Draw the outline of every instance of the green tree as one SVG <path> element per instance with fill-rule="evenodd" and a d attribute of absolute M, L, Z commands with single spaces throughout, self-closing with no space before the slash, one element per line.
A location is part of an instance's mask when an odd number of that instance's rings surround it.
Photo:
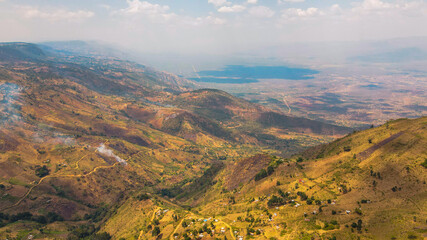
<path fill-rule="evenodd" d="M 49 175 L 50 171 L 45 164 L 44 166 L 36 168 L 35 173 L 35 175 L 41 178 L 45 176 Z"/>
<path fill-rule="evenodd" d="M 156 236 L 160 234 L 160 229 L 157 225 L 156 228 L 155 226 L 152 232 L 152 236 Z"/>

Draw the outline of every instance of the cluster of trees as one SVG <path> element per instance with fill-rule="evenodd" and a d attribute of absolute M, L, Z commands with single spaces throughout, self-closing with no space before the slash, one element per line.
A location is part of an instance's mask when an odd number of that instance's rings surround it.
<path fill-rule="evenodd" d="M 347 186 L 343 184 L 341 184 L 340 187 L 341 187 L 340 191 L 344 194 L 345 194 L 351 191 L 352 190 L 350 186 L 350 188 L 347 188 Z"/>
<path fill-rule="evenodd" d="M 381 172 L 375 172 L 372 170 L 370 170 L 370 175 L 376 178 L 381 179 L 382 179 L 382 177 L 380 173 Z"/>
<path fill-rule="evenodd" d="M 351 151 L 351 147 L 349 146 L 344 146 L 343 149 L 345 152 L 350 152 Z"/>
<path fill-rule="evenodd" d="M 247 234 L 248 236 L 252 234 L 250 233 L 254 234 L 259 235 L 261 234 L 261 231 L 258 229 L 256 230 L 250 227 L 248 227 L 247 230 Z"/>
<path fill-rule="evenodd" d="M 191 238 L 189 235 L 190 232 L 195 237 L 199 235 L 199 234 L 206 233 L 211 236 L 213 236 L 213 231 L 215 228 L 215 226 L 212 221 L 209 226 L 206 224 L 202 226 L 202 227 L 198 229 L 194 229 L 192 230 L 188 229 L 184 232 L 182 237 L 187 240 L 190 240 Z M 185 222 L 185 227 L 184 226 L 184 225 L 185 220 L 183 223 L 183 227 L 185 228 L 188 226 L 187 222 L 186 224 Z"/>
<path fill-rule="evenodd" d="M 160 226 L 155 226 L 152 231 L 152 236 L 158 236 L 159 235 L 161 231 L 159 227 Z"/>
<path fill-rule="evenodd" d="M 150 199 L 150 196 L 149 195 L 145 193 L 141 193 L 140 195 L 136 196 L 136 200 L 137 199 L 140 201 L 146 200 Z"/>
<path fill-rule="evenodd" d="M 336 220 L 332 220 L 330 223 L 326 222 L 325 223 L 323 229 L 326 230 L 330 230 L 339 229 L 339 225 L 337 221 Z"/>
<path fill-rule="evenodd" d="M 291 199 L 290 198 L 289 193 L 286 192 L 286 193 L 280 189 L 279 188 L 278 193 L 280 196 L 280 197 L 273 195 L 269 200 L 267 203 L 267 204 L 269 207 L 273 207 L 282 205 L 286 204 L 287 200 Z"/>
<path fill-rule="evenodd" d="M 273 195 L 267 203 L 268 206 L 271 207 L 279 206 L 283 205 L 287 203 L 296 203 L 291 201 L 297 197 L 293 196 L 292 198 L 288 192 L 284 193 L 280 188 L 278 191 L 280 197 Z M 305 192 L 298 191 L 296 195 L 300 197 L 301 201 L 306 201 L 307 205 L 312 205 L 313 203 L 317 205 L 321 205 L 322 202 L 318 199 L 316 199 L 312 196 L 310 199 Z M 332 202 L 329 198 L 328 203 Z"/>
<path fill-rule="evenodd" d="M 262 169 L 256 174 L 254 179 L 256 180 L 254 181 L 258 181 L 271 175 L 274 171 L 274 167 L 272 166 L 268 166 L 267 169 Z"/>
<path fill-rule="evenodd" d="M 352 228 L 356 229 L 360 232 L 362 229 L 362 220 L 360 219 L 356 222 L 358 223 L 354 222 L 352 223 L 351 226 Z"/>
<path fill-rule="evenodd" d="M 38 166 L 35 170 L 35 175 L 41 178 L 46 176 L 49 175 L 50 171 L 47 167 L 46 165 L 42 166 Z"/>
<path fill-rule="evenodd" d="M 274 161 L 271 162 L 269 166 L 265 169 L 261 169 L 255 176 L 255 181 L 258 181 L 271 175 L 278 166 L 284 162 L 282 159 L 277 159 L 274 155 L 273 157 Z"/>
<path fill-rule="evenodd" d="M 286 199 L 282 198 L 283 197 L 278 197 L 275 195 L 273 195 L 266 204 L 270 207 L 280 206 L 285 204 L 286 203 Z"/>
<path fill-rule="evenodd" d="M 49 212 L 45 215 L 34 215 L 29 212 L 21 212 L 23 213 L 18 213 L 14 215 L 4 214 L 5 213 L 0 213 L 0 227 L 7 225 L 7 224 L 16 222 L 22 220 L 33 221 L 37 222 L 41 224 L 46 224 L 58 221 L 63 221 L 64 219 L 59 215 L 53 212 Z"/>
<path fill-rule="evenodd" d="M 81 239 L 92 240 L 109 240 L 112 238 L 111 235 L 105 232 L 101 233 L 95 233 L 99 231 L 99 228 L 98 228 L 91 224 L 85 224 L 87 225 L 74 226 L 69 229 L 71 232 L 67 238 L 67 240 L 77 240 Z"/>
<path fill-rule="evenodd" d="M 85 214 L 84 217 L 85 220 L 90 220 L 95 223 L 101 221 L 106 215 L 108 211 L 108 206 L 99 206 L 94 212 L 90 214 Z"/>

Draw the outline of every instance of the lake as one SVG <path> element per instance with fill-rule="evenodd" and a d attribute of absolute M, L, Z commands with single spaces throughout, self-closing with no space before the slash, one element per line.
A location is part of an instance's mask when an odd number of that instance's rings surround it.
<path fill-rule="evenodd" d="M 261 79 L 272 79 L 295 80 L 301 80 L 314 79 L 313 75 L 319 73 L 319 71 L 311 69 L 305 68 L 296 68 L 284 66 L 254 66 L 232 65 L 227 65 L 224 69 L 218 70 L 209 70 L 197 72 L 200 78 L 189 78 L 192 80 L 199 82 L 224 83 L 238 84 L 258 82 Z"/>

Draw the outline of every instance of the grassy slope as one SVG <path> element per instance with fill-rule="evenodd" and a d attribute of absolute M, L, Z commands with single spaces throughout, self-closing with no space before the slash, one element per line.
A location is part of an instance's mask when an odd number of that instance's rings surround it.
<path fill-rule="evenodd" d="M 304 161 L 296 163 L 297 156 L 278 166 L 272 175 L 256 182 L 252 180 L 232 191 L 223 191 L 227 181 L 234 178 L 227 174 L 235 174 L 234 169 L 238 163 L 231 165 L 218 175 L 217 182 L 204 196 L 206 201 L 200 202 L 200 205 L 191 209 L 191 214 L 203 219 L 210 219 L 207 223 L 217 225 L 214 219 L 227 223 L 241 235 L 256 239 L 268 239 L 272 237 L 279 239 L 309 239 L 313 238 L 326 239 L 334 236 L 338 239 L 406 239 L 411 237 L 420 239 L 425 237 L 427 204 L 425 200 L 427 196 L 426 189 L 426 169 L 421 165 L 427 157 L 427 117 L 410 120 L 406 119 L 391 121 L 382 126 L 355 133 L 329 144 L 308 150 L 302 154 Z M 278 189 L 290 193 L 286 206 L 282 204 L 276 208 L 266 205 L 273 195 L 279 196 Z M 314 202 L 310 205 L 301 199 L 296 192 L 304 192 Z M 161 229 L 169 229 L 178 225 L 172 219 L 169 224 L 165 222 L 159 225 Z M 246 236 L 248 227 L 260 230 L 261 235 Z M 352 225 L 362 219 L 362 227 L 360 232 Z M 376 149 L 368 155 L 359 155 L 368 149 Z M 178 221 L 190 221 L 190 219 L 181 214 Z M 187 227 L 186 230 L 200 229 L 201 225 Z M 184 228 L 180 227 L 176 230 L 176 234 L 183 234 Z M 170 206 L 173 210 L 182 211 L 179 207 Z M 244 221 L 254 218 L 255 223 Z M 126 215 L 126 211 L 122 211 L 118 215 Z M 361 209 L 361 214 L 357 213 L 355 209 Z M 214 235 L 223 238 L 224 234 Z M 368 204 L 361 200 L 369 200 Z M 245 163 L 251 160 L 241 160 Z M 226 233 L 229 240 L 231 235 Z M 295 207 L 296 203 L 302 205 Z M 216 228 L 218 234 L 219 225 Z"/>

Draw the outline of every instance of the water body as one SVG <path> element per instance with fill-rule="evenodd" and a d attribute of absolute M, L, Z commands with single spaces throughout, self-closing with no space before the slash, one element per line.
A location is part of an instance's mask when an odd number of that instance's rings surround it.
<path fill-rule="evenodd" d="M 367 85 L 361 85 L 362 88 L 365 88 L 371 90 L 383 89 L 383 87 L 379 85 L 373 84 L 369 84 Z"/>
<path fill-rule="evenodd" d="M 284 66 L 254 66 L 232 65 L 227 65 L 224 69 L 220 70 L 216 70 L 202 71 L 198 72 L 200 78 L 190 78 L 193 80 L 200 82 L 223 83 L 231 83 L 235 84 L 252 83 L 257 82 L 261 79 L 272 79 L 295 80 L 303 80 L 312 79 L 315 77 L 312 75 L 319 73 L 319 71 L 311 69 L 305 68 L 295 68 Z"/>

